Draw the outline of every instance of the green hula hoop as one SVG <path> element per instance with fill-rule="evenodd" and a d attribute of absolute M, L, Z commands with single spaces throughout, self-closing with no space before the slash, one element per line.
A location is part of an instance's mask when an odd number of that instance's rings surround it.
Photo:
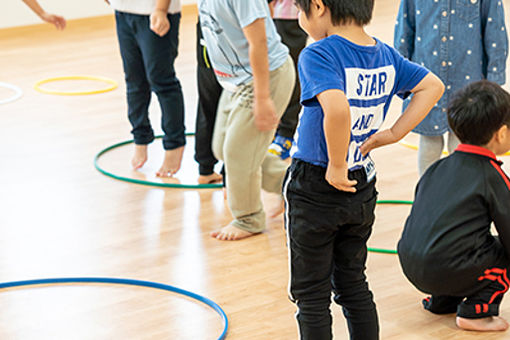
<path fill-rule="evenodd" d="M 400 200 L 379 200 L 375 203 L 380 204 L 391 204 L 408 205 L 412 205 L 414 201 Z M 380 248 L 369 248 L 371 247 L 367 248 L 369 252 L 379 253 L 388 254 L 397 254 L 397 250 Z"/>
<path fill-rule="evenodd" d="M 149 186 L 170 188 L 193 189 L 209 189 L 222 188 L 222 184 L 185 184 L 165 183 L 161 183 L 142 180 L 134 179 L 127 177 L 119 176 L 105 170 L 100 167 L 98 163 L 100 157 L 106 153 L 114 149 L 134 142 L 134 140 L 127 140 L 107 147 L 96 154 L 94 158 L 94 165 L 97 170 L 104 175 L 121 181 L 138 184 Z M 186 136 L 194 136 L 196 133 L 186 133 Z M 163 137 L 162 135 L 155 136 L 155 139 L 159 139 Z"/>

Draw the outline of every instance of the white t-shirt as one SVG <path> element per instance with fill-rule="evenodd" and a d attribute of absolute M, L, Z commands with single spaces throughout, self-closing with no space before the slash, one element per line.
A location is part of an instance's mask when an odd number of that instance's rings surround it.
<path fill-rule="evenodd" d="M 242 29 L 259 19 L 264 19 L 266 32 L 269 67 L 271 71 L 278 68 L 284 64 L 288 56 L 288 49 L 281 41 L 271 17 L 268 5 L 266 0 L 199 0 L 198 4 L 201 26 L 209 57 L 218 81 L 223 88 L 234 92 L 238 86 L 247 84 L 253 80 L 253 72 L 251 68 L 249 53 L 249 44 Z"/>
<path fill-rule="evenodd" d="M 153 11 L 155 9 L 157 0 L 110 0 L 110 4 L 112 8 L 120 12 L 124 12 L 128 13 L 144 15 L 150 15 Z M 173 14 L 181 11 L 181 0 L 171 0 L 168 12 Z"/>

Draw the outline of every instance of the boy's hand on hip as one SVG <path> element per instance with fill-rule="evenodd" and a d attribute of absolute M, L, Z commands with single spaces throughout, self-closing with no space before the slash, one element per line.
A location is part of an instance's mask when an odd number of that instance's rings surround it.
<path fill-rule="evenodd" d="M 330 163 L 328 163 L 326 174 L 326 179 L 328 183 L 337 189 L 342 191 L 355 193 L 356 191 L 355 185 L 357 184 L 357 180 L 348 180 L 348 170 L 347 163 L 345 163 L 341 166 L 335 166 Z"/>
<path fill-rule="evenodd" d="M 272 130 L 276 128 L 278 124 L 278 119 L 276 114 L 276 110 L 273 102 L 271 98 L 269 98 L 260 100 L 254 99 L 253 110 L 255 125 L 258 130 L 263 132 Z"/>
<path fill-rule="evenodd" d="M 150 29 L 159 36 L 162 37 L 169 31 L 170 27 L 170 23 L 167 17 L 167 13 L 161 10 L 154 10 L 150 16 Z"/>
<path fill-rule="evenodd" d="M 393 135 L 390 129 L 386 129 L 378 132 L 369 137 L 360 147 L 360 151 L 363 156 L 367 155 L 371 151 L 376 148 L 386 145 L 394 143 L 399 140 Z"/>

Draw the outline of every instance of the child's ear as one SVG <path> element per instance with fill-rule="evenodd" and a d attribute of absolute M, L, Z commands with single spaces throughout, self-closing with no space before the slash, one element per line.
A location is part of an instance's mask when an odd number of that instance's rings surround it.
<path fill-rule="evenodd" d="M 508 126 L 505 124 L 503 124 L 500 129 L 496 131 L 495 136 L 496 141 L 500 143 L 503 141 L 504 141 L 510 136 L 508 136 L 510 132 Z"/>
<path fill-rule="evenodd" d="M 324 4 L 322 0 L 312 0 L 312 5 L 316 7 L 315 8 L 317 12 L 317 16 L 321 16 L 324 14 L 326 10 L 326 6 Z"/>

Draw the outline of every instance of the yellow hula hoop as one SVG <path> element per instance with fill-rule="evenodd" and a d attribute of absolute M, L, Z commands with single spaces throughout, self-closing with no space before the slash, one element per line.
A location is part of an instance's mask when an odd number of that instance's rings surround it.
<path fill-rule="evenodd" d="M 118 83 L 111 79 L 105 77 L 93 76 L 63 76 L 59 77 L 55 77 L 46 79 L 39 81 L 34 85 L 34 89 L 41 93 L 57 95 L 64 95 L 68 96 L 79 95 L 86 95 L 97 94 L 106 92 L 114 90 L 118 87 Z M 64 80 L 87 80 L 100 81 L 111 85 L 102 89 L 86 91 L 59 91 L 46 89 L 40 86 L 50 82 L 59 81 Z"/>
<path fill-rule="evenodd" d="M 405 147 L 410 148 L 414 150 L 418 150 L 418 146 L 410 143 L 408 143 L 404 141 L 400 141 L 399 144 Z M 443 150 L 442 153 L 444 155 L 448 155 L 449 153 L 445 150 Z M 510 152 L 508 152 L 502 155 L 503 156 L 510 156 Z"/>

